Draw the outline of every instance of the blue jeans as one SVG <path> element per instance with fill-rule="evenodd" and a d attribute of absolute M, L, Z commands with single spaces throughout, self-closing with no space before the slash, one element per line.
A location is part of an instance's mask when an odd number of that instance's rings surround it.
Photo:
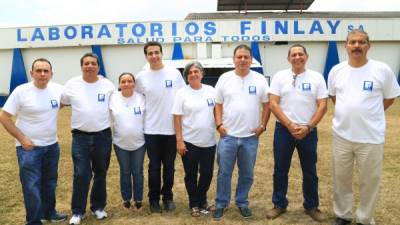
<path fill-rule="evenodd" d="M 27 224 L 42 224 L 40 219 L 44 217 L 49 217 L 56 213 L 55 207 L 56 201 L 55 193 L 57 184 L 58 172 L 58 166 L 60 151 L 58 143 L 46 146 L 35 146 L 32 150 L 26 151 L 20 146 L 16 147 L 17 156 L 18 160 L 20 177 L 21 182 L 26 212 L 26 218 Z"/>
<path fill-rule="evenodd" d="M 105 208 L 107 195 L 106 190 L 106 179 L 107 171 L 109 166 L 112 146 L 111 129 L 107 129 L 102 131 L 89 133 L 80 131 L 72 133 L 72 157 L 74 166 L 73 189 L 71 205 L 72 213 L 76 215 L 85 215 L 87 199 L 90 183 L 92 179 L 92 173 L 94 174 L 93 179 L 93 183 L 90 196 L 90 209 L 93 211 L 100 209 L 100 210 Z"/>
<path fill-rule="evenodd" d="M 189 197 L 189 208 L 197 207 L 201 207 L 207 204 L 207 194 L 212 180 L 214 168 L 215 151 L 216 147 L 215 145 L 210 147 L 199 147 L 192 144 L 188 142 L 184 142 L 188 151 L 186 153 L 182 158 L 185 174 L 184 180 L 186 189 Z"/>
<path fill-rule="evenodd" d="M 229 205 L 231 194 L 231 182 L 232 174 L 237 159 L 238 171 L 238 179 L 236 191 L 236 205 L 239 207 L 248 207 L 249 203 L 248 198 L 248 194 L 253 182 L 253 170 L 255 165 L 258 146 L 259 139 L 255 136 L 245 137 L 242 138 L 226 135 L 220 138 L 217 148 L 217 160 L 219 167 L 217 181 L 216 206 L 218 208 L 225 208 Z"/>
<path fill-rule="evenodd" d="M 143 164 L 145 151 L 145 147 L 143 146 L 138 149 L 131 151 L 125 150 L 121 148 L 114 144 L 114 148 L 120 168 L 120 187 L 121 195 L 124 201 L 131 201 L 132 197 L 132 189 L 133 191 L 134 201 L 143 201 L 143 184 L 144 180 L 143 171 Z"/>
<path fill-rule="evenodd" d="M 159 202 L 161 193 L 163 196 L 163 201 L 169 200 L 173 200 L 173 194 L 172 189 L 174 181 L 174 173 L 175 171 L 174 166 L 176 155 L 176 139 L 175 135 L 161 135 L 145 134 L 145 144 L 149 160 L 148 177 L 148 183 L 149 191 L 148 196 L 150 202 Z M 161 189 L 161 164 L 163 167 L 163 185 Z"/>
<path fill-rule="evenodd" d="M 297 149 L 303 175 L 303 183 L 302 185 L 304 202 L 303 203 L 303 208 L 308 209 L 317 208 L 319 204 L 318 189 L 318 179 L 316 170 L 317 156 L 317 144 L 318 140 L 316 128 L 303 139 L 301 140 L 297 140 L 290 134 L 289 130 L 277 121 L 275 129 L 273 146 L 274 158 L 274 169 L 273 182 L 274 180 L 272 201 L 274 205 L 280 208 L 286 208 L 288 205 L 288 200 L 286 197 L 288 186 L 288 175 L 291 163 L 292 156 L 295 148 Z"/>

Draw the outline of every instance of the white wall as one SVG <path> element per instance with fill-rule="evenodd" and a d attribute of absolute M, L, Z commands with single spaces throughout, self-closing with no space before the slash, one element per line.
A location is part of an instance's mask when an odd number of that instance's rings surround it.
<path fill-rule="evenodd" d="M 24 62 L 28 78 L 30 80 L 29 70 L 30 72 L 32 62 L 37 58 L 43 57 L 47 59 L 51 62 L 53 69 L 53 81 L 64 85 L 66 81 L 71 78 L 77 76 L 81 74 L 80 59 L 84 54 L 91 51 L 91 47 L 67 47 L 65 48 L 43 48 L 27 49 L 23 49 L 22 52 Z"/>
<path fill-rule="evenodd" d="M 0 95 L 8 95 L 9 93 L 9 89 L 11 78 L 12 67 L 12 63 L 13 51 L 11 50 L 0 50 Z"/>

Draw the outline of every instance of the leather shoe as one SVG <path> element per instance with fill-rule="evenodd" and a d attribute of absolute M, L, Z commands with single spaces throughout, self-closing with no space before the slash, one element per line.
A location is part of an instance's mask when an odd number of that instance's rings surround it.
<path fill-rule="evenodd" d="M 313 220 L 319 222 L 323 222 L 325 220 L 325 216 L 324 215 L 318 208 L 311 208 L 313 209 L 309 209 L 305 210 L 305 213 L 310 216 Z"/>
<path fill-rule="evenodd" d="M 266 216 L 269 219 L 274 219 L 278 217 L 282 214 L 286 212 L 286 209 L 285 208 L 281 208 L 276 206 L 275 205 L 272 209 L 267 211 Z"/>
<path fill-rule="evenodd" d="M 174 211 L 176 207 L 174 202 L 171 200 L 167 200 L 163 201 L 163 206 L 165 211 L 168 212 L 172 212 Z"/>
<path fill-rule="evenodd" d="M 336 217 L 335 222 L 334 221 L 333 225 L 346 225 L 351 224 L 351 221 L 338 217 Z"/>

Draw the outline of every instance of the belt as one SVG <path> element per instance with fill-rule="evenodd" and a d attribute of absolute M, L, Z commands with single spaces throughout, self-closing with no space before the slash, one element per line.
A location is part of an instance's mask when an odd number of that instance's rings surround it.
<path fill-rule="evenodd" d="M 104 132 L 111 131 L 110 127 L 103 130 L 94 132 L 90 132 L 82 131 L 77 129 L 73 129 L 70 131 L 74 134 L 80 134 L 89 135 L 93 135 L 98 134 Z"/>

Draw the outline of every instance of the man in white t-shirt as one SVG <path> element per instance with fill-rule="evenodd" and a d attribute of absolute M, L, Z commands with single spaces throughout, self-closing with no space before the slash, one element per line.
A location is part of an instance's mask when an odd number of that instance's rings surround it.
<path fill-rule="evenodd" d="M 145 104 L 146 111 L 144 124 L 145 144 L 149 160 L 148 179 L 149 192 L 148 194 L 151 212 L 161 214 L 162 210 L 159 202 L 161 194 L 162 196 L 164 210 L 168 212 L 175 210 L 175 205 L 173 201 L 173 194 L 172 189 L 174 181 L 174 166 L 176 155 L 176 142 L 175 133 L 171 111 L 176 93 L 181 87 L 186 86 L 182 76 L 178 70 L 164 65 L 162 61 L 162 47 L 160 43 L 156 42 L 148 42 L 144 47 L 144 54 L 149 64 L 149 68 L 138 73 L 136 77 L 136 91 L 145 95 Z M 161 188 L 161 166 L 163 171 L 163 183 Z"/>
<path fill-rule="evenodd" d="M 71 121 L 72 135 L 72 144 L 71 149 L 74 168 L 73 187 L 71 206 L 72 214 L 69 224 L 80 224 L 86 210 L 87 198 L 91 181 L 93 176 L 93 182 L 90 197 L 90 208 L 98 220 L 106 218 L 107 214 L 104 210 L 106 203 L 107 194 L 106 189 L 106 176 L 110 161 L 112 140 L 110 125 L 109 99 L 114 89 L 114 85 L 110 81 L 99 74 L 99 60 L 97 55 L 92 53 L 86 53 L 80 60 L 82 75 L 72 78 L 66 83 L 64 92 L 61 100 L 64 105 L 71 105 L 72 111 Z"/>
<path fill-rule="evenodd" d="M 258 146 L 259 136 L 266 130 L 266 126 L 269 119 L 270 113 L 268 105 L 268 84 L 264 76 L 250 69 L 252 61 L 252 56 L 251 49 L 246 45 L 242 45 L 235 47 L 233 59 L 235 69 L 221 75 L 216 85 L 216 97 L 215 116 L 216 128 L 220 134 L 220 138 L 217 149 L 217 160 L 219 167 L 217 182 L 216 205 L 217 208 L 213 215 L 214 220 L 220 220 L 223 216 L 225 208 L 229 206 L 231 190 L 231 179 L 236 160 L 238 167 L 238 179 L 235 202 L 243 218 L 248 218 L 252 216 L 252 212 L 249 207 L 248 194 L 251 188 L 253 181 L 253 171 L 255 164 Z M 260 106 L 262 110 L 260 117 Z"/>
<path fill-rule="evenodd" d="M 32 70 L 30 71 L 32 82 L 20 85 L 10 95 L 0 113 L 0 121 L 7 131 L 11 135 L 16 139 L 16 147 L 20 178 L 26 211 L 26 220 L 27 224 L 42 224 L 41 220 L 48 220 L 52 222 L 59 222 L 67 219 L 67 214 L 58 213 L 55 208 L 56 202 L 56 190 L 58 174 L 58 165 L 60 152 L 57 135 L 57 120 L 60 107 L 60 98 L 64 87 L 55 83 L 49 82 L 53 75 L 51 63 L 47 59 L 39 58 L 32 63 Z M 11 121 L 12 116 L 16 116 L 16 122 Z"/>
<path fill-rule="evenodd" d="M 396 97 L 400 95 L 400 89 L 393 71 L 384 63 L 366 58 L 370 45 L 368 34 L 360 30 L 354 30 L 348 33 L 345 45 L 349 59 L 333 67 L 329 74 L 328 81 L 328 92 L 335 106 L 332 130 L 333 130 L 332 152 L 333 162 L 333 206 L 336 217 L 335 224 L 339 225 L 350 224 L 352 219 L 353 198 L 352 185 L 353 165 L 355 161 L 360 181 L 360 205 L 356 211 L 356 224 L 375 224 L 373 217 L 378 197 L 382 167 L 385 129 L 386 128 L 384 111 L 392 105 Z"/>
<path fill-rule="evenodd" d="M 288 184 L 288 176 L 294 150 L 296 148 L 298 153 L 303 174 L 303 194 L 304 198 L 303 205 L 307 214 L 313 219 L 319 222 L 323 222 L 324 218 L 322 213 L 318 208 L 319 204 L 317 167 L 316 169 L 317 157 L 317 145 L 318 139 L 316 126 L 323 117 L 327 110 L 327 91 L 325 81 L 322 74 L 306 68 L 308 57 L 306 49 L 303 45 L 295 44 L 289 48 L 287 60 L 291 64 L 291 68 L 277 72 L 273 77 L 269 92 L 270 107 L 277 120 L 275 128 L 273 145 L 274 159 L 273 191 L 272 200 L 274 206 L 271 210 L 267 211 L 267 218 L 272 219 L 276 218 L 286 211 L 288 204 L 287 194 Z"/>

